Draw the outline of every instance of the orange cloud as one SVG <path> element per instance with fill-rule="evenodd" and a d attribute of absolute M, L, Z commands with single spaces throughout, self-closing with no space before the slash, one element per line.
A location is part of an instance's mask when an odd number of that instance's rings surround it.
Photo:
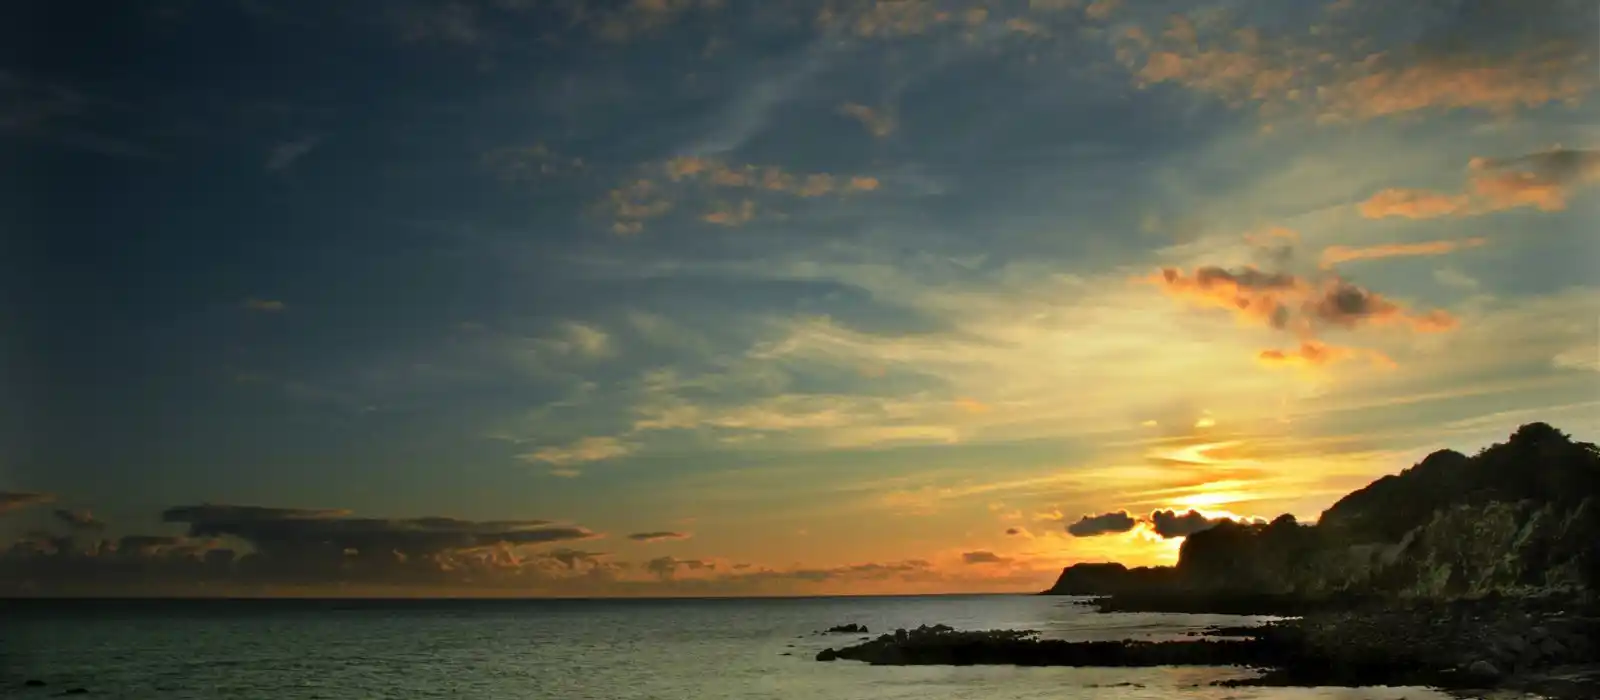
<path fill-rule="evenodd" d="M 1458 322 L 1448 313 L 1438 310 L 1419 315 L 1411 315 L 1399 305 L 1377 293 L 1339 279 L 1335 278 L 1327 283 L 1317 297 L 1307 303 L 1306 312 L 1318 320 L 1347 328 L 1352 328 L 1367 323 L 1392 324 L 1406 324 L 1420 332 L 1438 332 L 1453 329 Z"/>
<path fill-rule="evenodd" d="M 747 223 L 755 218 L 755 205 L 751 200 L 745 199 L 736 205 L 720 204 L 702 218 L 707 222 L 725 226 L 738 226 Z"/>
<path fill-rule="evenodd" d="M 1393 360 L 1380 352 L 1372 350 L 1332 346 L 1316 341 L 1305 341 L 1295 348 L 1286 350 L 1272 349 L 1262 351 L 1258 356 L 1258 360 L 1269 366 L 1319 367 L 1365 355 L 1376 365 L 1387 368 L 1396 366 Z"/>
<path fill-rule="evenodd" d="M 1388 188 L 1377 193 L 1359 205 L 1360 212 L 1365 218 L 1376 219 L 1390 217 L 1400 217 L 1416 219 L 1428 219 L 1453 215 L 1467 210 L 1471 205 L 1471 198 L 1464 195 L 1453 195 L 1432 191 L 1401 188 Z"/>
<path fill-rule="evenodd" d="M 843 10 L 837 9 L 830 3 L 821 9 L 815 20 L 819 26 L 845 28 L 862 37 L 895 37 L 921 34 L 929 28 L 951 21 L 950 13 L 921 0 L 868 0 L 868 2 L 845 2 Z"/>
<path fill-rule="evenodd" d="M 1252 28 L 1220 31 L 1213 22 L 1201 26 L 1183 15 L 1169 17 L 1166 28 L 1153 38 L 1143 27 L 1126 28 L 1118 41 L 1117 55 L 1141 87 L 1165 82 L 1223 99 L 1237 108 L 1254 101 L 1265 111 L 1280 113 L 1295 111 L 1324 123 L 1366 120 L 1432 111 L 1472 109 L 1504 114 L 1554 103 L 1575 104 L 1595 86 L 1591 53 L 1580 45 L 1555 41 L 1509 53 L 1427 53 L 1420 50 L 1359 55 L 1328 26 L 1314 26 L 1308 34 L 1267 36 Z"/>
<path fill-rule="evenodd" d="M 1426 59 L 1413 65 L 1382 66 L 1391 59 L 1378 53 L 1355 65 L 1356 75 L 1323 91 L 1324 117 L 1334 119 L 1366 119 L 1436 109 L 1481 109 L 1497 113 L 1509 113 L 1521 108 L 1532 108 L 1552 103 L 1575 101 L 1594 86 L 1588 63 L 1574 47 L 1552 44 L 1509 56 L 1470 56 Z"/>
<path fill-rule="evenodd" d="M 825 173 L 796 174 L 787 172 L 777 166 L 730 165 L 718 160 L 681 155 L 668 161 L 663 166 L 669 179 L 673 181 L 697 181 L 714 187 L 735 188 L 756 188 L 808 198 L 859 191 L 870 191 L 876 189 L 879 183 L 875 178 L 856 176 L 847 179 Z"/>
<path fill-rule="evenodd" d="M 757 189 L 808 198 L 873 191 L 879 188 L 881 182 L 870 176 L 841 176 L 825 173 L 790 173 L 776 166 L 732 165 L 717 159 L 694 156 L 679 156 L 647 167 L 643 177 L 615 188 L 599 204 L 599 209 L 612 219 L 611 229 L 618 234 L 633 234 L 642 231 L 647 221 L 664 216 L 675 208 L 673 194 L 684 194 L 684 188 L 696 185 L 713 189 Z M 735 227 L 755 218 L 757 203 L 744 198 L 736 203 L 716 203 L 700 218 L 705 222 Z"/>
<path fill-rule="evenodd" d="M 1322 251 L 1321 264 L 1327 267 L 1350 261 L 1409 256 L 1429 256 L 1444 255 L 1460 249 L 1478 247 L 1487 244 L 1487 238 L 1477 237 L 1459 240 L 1441 240 L 1404 244 L 1387 244 L 1355 248 L 1340 246 L 1331 246 Z"/>
<path fill-rule="evenodd" d="M 1284 302 L 1284 297 L 1305 293 L 1305 283 L 1293 275 L 1263 272 L 1253 267 L 1247 266 L 1234 273 L 1219 267 L 1201 267 L 1188 277 L 1177 268 L 1164 268 L 1159 275 L 1151 279 L 1172 295 L 1203 305 L 1233 310 L 1242 317 L 1266 323 L 1275 327 L 1284 327 L 1288 319 L 1288 309 Z"/>
<path fill-rule="evenodd" d="M 1417 332 L 1441 332 L 1455 328 L 1458 320 L 1441 309 L 1415 315 L 1388 298 L 1332 275 L 1318 283 L 1285 273 L 1270 273 L 1248 266 L 1232 271 L 1215 266 L 1198 268 L 1192 275 L 1171 267 L 1144 281 L 1157 284 L 1168 294 L 1203 306 L 1230 310 L 1242 321 L 1294 332 L 1301 337 L 1301 346 L 1293 350 L 1266 350 L 1257 358 L 1267 364 L 1321 365 L 1369 352 L 1330 347 L 1316 341 L 1317 329 L 1329 326 L 1351 329 L 1369 325 L 1402 326 Z"/>
<path fill-rule="evenodd" d="M 893 117 L 879 112 L 867 106 L 854 103 L 846 103 L 837 108 L 840 114 L 853 118 L 862 123 L 870 133 L 877 137 L 886 137 L 896 129 L 896 123 Z"/>
<path fill-rule="evenodd" d="M 1360 214 L 1368 218 L 1402 217 L 1417 219 L 1428 219 L 1456 215 L 1478 215 L 1525 207 L 1547 212 L 1564 210 L 1574 190 L 1600 181 L 1600 151 L 1571 150 L 1558 148 L 1511 159 L 1474 158 L 1470 161 L 1467 192 L 1457 194 L 1399 188 L 1391 188 L 1380 191 L 1359 205 Z"/>
<path fill-rule="evenodd" d="M 1122 0 L 1094 0 L 1085 9 L 1085 15 L 1091 19 L 1103 20 L 1109 17 L 1121 4 Z"/>
<path fill-rule="evenodd" d="M 1032 36 L 1047 36 L 1051 33 L 1044 26 L 1030 20 L 1023 18 L 1013 18 L 1006 21 L 1006 27 L 1013 32 L 1025 34 Z"/>
<path fill-rule="evenodd" d="M 620 234 L 636 233 L 642 230 L 644 221 L 660 217 L 672 210 L 674 204 L 660 192 L 660 186 L 648 179 L 641 179 L 609 191 L 602 205 L 614 218 L 613 231 Z"/>

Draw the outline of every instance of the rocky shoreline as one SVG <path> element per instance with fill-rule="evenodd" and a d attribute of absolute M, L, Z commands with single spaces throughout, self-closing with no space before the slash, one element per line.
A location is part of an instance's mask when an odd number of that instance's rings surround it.
<path fill-rule="evenodd" d="M 1456 690 L 1518 689 L 1554 697 L 1600 698 L 1600 607 L 1583 600 L 1494 598 L 1446 603 L 1395 603 L 1309 610 L 1304 616 L 1258 627 L 1214 629 L 1201 639 L 1168 642 L 1126 641 L 1076 642 L 1040 639 L 1028 630 L 960 631 L 940 626 L 895 631 L 849 647 L 823 650 L 815 657 L 820 661 L 853 660 L 875 665 L 983 665 L 1127 667 L 1192 665 L 1245 667 L 1262 671 L 1260 677 L 1224 683 L 1228 685 L 1275 686 L 1424 686 Z"/>

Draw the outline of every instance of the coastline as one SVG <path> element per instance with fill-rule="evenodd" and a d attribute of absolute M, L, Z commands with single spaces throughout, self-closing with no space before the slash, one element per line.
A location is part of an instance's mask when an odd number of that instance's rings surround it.
<path fill-rule="evenodd" d="M 883 634 L 844 648 L 819 651 L 817 661 L 858 661 L 873 665 L 986 665 L 1120 667 L 1153 666 L 1231 666 L 1261 671 L 1257 678 L 1218 682 L 1224 686 L 1319 687 L 1424 686 L 1449 691 L 1510 690 L 1561 698 L 1600 698 L 1600 605 L 1588 597 L 1509 598 L 1493 597 L 1445 602 L 1348 600 L 1294 601 L 1278 596 L 1264 596 L 1249 606 L 1248 596 L 1231 596 L 1221 609 L 1205 609 L 1215 596 L 1135 596 L 1123 601 L 1114 596 L 1082 602 L 1099 610 L 1236 614 L 1293 615 L 1258 627 L 1213 628 L 1197 639 L 1178 641 L 1082 641 L 1042 640 L 1029 630 L 957 631 L 941 625 Z"/>

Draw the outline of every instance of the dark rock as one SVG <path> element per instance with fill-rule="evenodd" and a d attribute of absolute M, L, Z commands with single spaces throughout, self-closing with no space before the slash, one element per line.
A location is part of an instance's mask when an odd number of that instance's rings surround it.
<path fill-rule="evenodd" d="M 854 623 L 839 625 L 829 628 L 823 633 L 842 633 L 865 634 L 870 633 L 866 626 Z"/>
<path fill-rule="evenodd" d="M 815 657 L 817 661 L 830 662 L 840 658 L 838 653 L 830 647 L 819 652 Z"/>
<path fill-rule="evenodd" d="M 1467 667 L 1466 671 L 1471 675 L 1484 680 L 1494 680 L 1499 678 L 1501 674 L 1498 668 L 1492 663 L 1486 660 L 1479 659 Z"/>
<path fill-rule="evenodd" d="M 29 679 L 24 682 L 24 687 L 43 687 L 47 684 L 44 681 L 36 679 Z"/>

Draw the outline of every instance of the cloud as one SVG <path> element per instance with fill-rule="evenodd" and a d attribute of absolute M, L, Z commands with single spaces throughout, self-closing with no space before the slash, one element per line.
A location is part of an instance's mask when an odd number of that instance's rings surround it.
<path fill-rule="evenodd" d="M 1343 280 L 1334 280 L 1325 286 L 1321 294 L 1311 300 L 1308 310 L 1317 320 L 1348 328 L 1353 328 L 1365 323 L 1404 323 L 1422 332 L 1436 332 L 1453 329 L 1457 322 L 1452 316 L 1442 311 L 1435 311 L 1419 315 L 1410 315 L 1398 304 L 1376 293 Z"/>
<path fill-rule="evenodd" d="M 321 556 L 366 556 L 405 560 L 421 557 L 451 556 L 485 548 L 526 546 L 591 539 L 600 535 L 581 527 L 555 524 L 544 520 L 494 521 L 472 521 L 446 517 L 393 518 L 360 518 L 338 510 L 315 510 L 205 504 L 170 508 L 162 513 L 162 522 L 186 524 L 189 538 L 232 537 L 250 544 L 260 555 L 298 565 Z"/>
<path fill-rule="evenodd" d="M 1299 32 L 1260 29 L 1216 19 L 1215 14 L 1202 10 L 1168 17 L 1164 29 L 1133 24 L 1118 39 L 1117 55 L 1142 88 L 1167 83 L 1223 100 L 1234 108 L 1256 103 L 1267 118 L 1291 115 L 1326 124 L 1459 110 L 1474 110 L 1503 115 L 1551 104 L 1574 104 L 1593 88 L 1592 55 L 1580 38 L 1546 36 L 1543 41 L 1506 45 L 1509 34 L 1500 27 L 1499 44 L 1459 39 L 1374 50 L 1370 38 L 1376 26 L 1416 22 L 1416 16 L 1379 16 L 1373 12 L 1333 14 Z M 1480 29 L 1466 26 L 1468 13 L 1451 13 L 1457 25 L 1437 28 L 1445 36 Z"/>
<path fill-rule="evenodd" d="M 892 134 L 896 128 L 896 121 L 891 115 L 885 114 L 865 105 L 854 103 L 844 103 L 837 109 L 840 114 L 857 120 L 874 136 L 881 138 Z"/>
<path fill-rule="evenodd" d="M 274 146 L 265 164 L 265 168 L 270 171 L 279 172 L 286 170 L 308 154 L 320 143 L 321 137 L 317 136 L 307 136 L 297 140 L 280 143 Z"/>
<path fill-rule="evenodd" d="M 1092 516 L 1086 515 L 1066 528 L 1068 533 L 1075 537 L 1090 537 L 1108 534 L 1127 532 L 1133 529 L 1136 524 L 1136 520 L 1124 510 Z"/>
<path fill-rule="evenodd" d="M 1229 518 L 1211 518 L 1193 509 L 1181 514 L 1171 510 L 1158 510 L 1151 513 L 1149 521 L 1154 532 L 1164 538 L 1184 537 L 1212 527 Z"/>
<path fill-rule="evenodd" d="M 1010 30 L 1017 33 L 1038 37 L 1046 37 L 1050 35 L 1049 29 L 1038 23 L 1021 17 L 1010 18 L 1006 22 L 1006 27 Z"/>
<path fill-rule="evenodd" d="M 588 436 L 565 445 L 543 447 L 517 457 L 522 460 L 541 462 L 562 467 L 609 460 L 628 455 L 633 451 L 633 447 L 615 437 L 607 436 Z"/>
<path fill-rule="evenodd" d="M 1 514 L 31 506 L 50 503 L 56 500 L 55 494 L 36 492 L 26 492 L 0 491 L 0 514 Z"/>
<path fill-rule="evenodd" d="M 1305 341 L 1295 348 L 1287 350 L 1271 349 L 1261 351 L 1258 358 L 1262 363 L 1271 366 L 1277 365 L 1318 367 L 1335 363 L 1357 356 L 1366 356 L 1377 366 L 1388 368 L 1395 367 L 1395 362 L 1382 353 L 1377 351 L 1326 345 L 1317 341 Z"/>
<path fill-rule="evenodd" d="M 678 22 L 683 15 L 691 11 L 715 11 L 725 7 L 727 0 L 625 0 L 617 8 L 595 14 L 590 21 L 597 35 L 605 40 L 618 43 L 626 42 L 657 31 Z"/>
<path fill-rule="evenodd" d="M 241 304 L 243 308 L 250 311 L 266 313 L 279 313 L 285 311 L 287 307 L 285 303 L 279 300 L 261 299 L 252 297 L 247 299 Z"/>
<path fill-rule="evenodd" d="M 254 593 L 278 595 L 291 590 L 343 595 L 407 591 L 528 591 L 562 589 L 577 592 L 611 581 L 626 565 L 607 561 L 604 554 L 548 545 L 602 536 L 587 529 L 540 520 L 472 521 L 439 517 L 405 518 L 355 518 L 346 511 L 209 505 L 174 507 L 162 513 L 162 521 L 188 526 L 185 536 L 133 534 L 114 540 L 85 541 L 80 537 L 33 533 L 0 553 L 0 590 L 7 594 L 163 594 L 204 595 Z"/>
<path fill-rule="evenodd" d="M 1520 208 L 1531 208 L 1545 212 L 1562 211 L 1576 189 L 1600 182 L 1600 151 L 1557 149 L 1506 159 L 1475 158 L 1468 165 L 1468 189 L 1460 194 L 1402 188 L 1387 188 L 1374 194 L 1358 206 L 1363 217 L 1375 219 L 1394 217 L 1429 219 L 1450 216 L 1473 216 Z"/>
<path fill-rule="evenodd" d="M 762 190 L 808 198 L 875 190 L 878 186 L 876 179 L 860 177 L 842 177 L 826 173 L 791 173 L 777 166 L 731 165 L 719 159 L 694 156 L 681 156 L 668 160 L 663 166 L 667 179 L 673 182 L 691 182 L 714 188 L 728 188 Z"/>
<path fill-rule="evenodd" d="M 401 40 L 409 42 L 435 42 L 468 46 L 476 46 L 488 41 L 488 33 L 479 15 L 479 8 L 472 3 L 457 1 L 449 1 L 441 3 L 405 4 L 396 3 L 390 7 L 390 19 L 398 30 Z"/>
<path fill-rule="evenodd" d="M 1111 15 L 1122 4 L 1122 0 L 1095 0 L 1085 7 L 1085 16 L 1091 19 L 1100 20 L 1108 19 Z"/>
<path fill-rule="evenodd" d="M 627 538 L 634 541 L 645 542 L 670 541 L 689 539 L 692 535 L 687 533 L 668 531 L 653 531 L 651 532 L 645 532 L 629 534 Z"/>
<path fill-rule="evenodd" d="M 951 22 L 954 18 L 951 13 L 923 0 L 865 0 L 864 2 L 826 3 L 815 18 L 819 27 L 843 29 L 865 38 L 887 38 L 919 35 L 933 27 Z"/>
<path fill-rule="evenodd" d="M 601 562 L 608 554 L 600 552 L 592 552 L 567 548 L 557 548 L 544 553 L 544 556 L 565 566 L 569 569 L 578 569 L 587 566 L 594 566 Z"/>
<path fill-rule="evenodd" d="M 1291 312 L 1285 301 L 1285 297 L 1306 295 L 1308 284 L 1294 275 L 1283 273 L 1268 273 L 1251 266 L 1245 266 L 1232 271 L 1216 266 L 1199 267 L 1190 276 L 1175 268 L 1164 268 L 1155 280 L 1168 293 L 1203 305 L 1234 310 L 1241 316 L 1262 322 L 1277 328 L 1283 328 L 1288 324 Z"/>
<path fill-rule="evenodd" d="M 644 569 L 665 580 L 673 579 L 680 570 L 696 571 L 707 570 L 713 570 L 717 567 L 714 562 L 696 559 L 680 559 L 669 556 L 649 560 L 645 565 Z"/>
<path fill-rule="evenodd" d="M 582 157 L 569 157 L 557 153 L 542 142 L 530 146 L 495 149 L 484 154 L 480 159 L 483 166 L 494 172 L 504 181 L 511 183 L 535 182 L 553 177 L 584 172 L 589 167 Z"/>
<path fill-rule="evenodd" d="M 1481 237 L 1454 240 L 1441 240 L 1412 243 L 1385 244 L 1361 247 L 1331 246 L 1324 249 L 1321 256 L 1321 264 L 1326 268 L 1345 262 L 1409 256 L 1431 256 L 1444 255 L 1463 249 L 1478 247 L 1486 244 L 1488 239 Z"/>
<path fill-rule="evenodd" d="M 620 186 L 610 191 L 600 207 L 613 217 L 612 231 L 619 234 L 639 233 L 647 221 L 664 216 L 674 208 L 673 201 L 665 197 L 657 183 L 647 179 L 639 179 Z"/>
<path fill-rule="evenodd" d="M 1005 534 L 1009 536 L 1022 536 L 1031 538 L 1031 534 L 1025 528 L 1015 527 L 1010 527 L 1005 530 Z"/>
<path fill-rule="evenodd" d="M 1008 557 L 1004 557 L 988 551 L 974 551 L 964 553 L 961 558 L 965 564 L 972 565 L 1010 564 L 1015 560 Z"/>
<path fill-rule="evenodd" d="M 56 509 L 53 513 L 56 519 L 71 529 L 85 531 L 96 531 L 104 529 L 106 524 L 102 521 L 94 517 L 90 511 L 80 510 Z"/>
<path fill-rule="evenodd" d="M 1600 372 L 1600 341 L 1595 344 L 1579 347 L 1564 351 L 1553 357 L 1551 361 L 1552 366 L 1563 369 L 1574 369 Z"/>
<path fill-rule="evenodd" d="M 1369 119 L 1432 110 L 1474 109 L 1504 114 L 1554 103 L 1571 103 L 1592 89 L 1593 81 L 1577 68 L 1583 65 L 1582 51 L 1557 43 L 1498 57 L 1463 55 L 1418 57 L 1413 64 L 1401 63 L 1407 59 L 1369 61 L 1367 65 L 1356 64 L 1346 77 L 1326 88 L 1322 96 L 1324 115 L 1332 119 Z"/>
<path fill-rule="evenodd" d="M 727 226 L 737 226 L 752 220 L 759 205 L 751 196 L 761 194 L 780 194 L 805 199 L 856 194 L 875 191 L 882 185 L 876 177 L 858 175 L 844 176 L 827 173 L 795 173 L 773 165 L 732 164 L 715 157 L 683 155 L 644 167 L 642 175 L 611 190 L 596 207 L 612 221 L 612 231 L 621 234 L 639 233 L 647 222 L 665 216 L 675 209 L 675 202 L 692 197 L 706 197 L 718 192 L 741 191 L 745 195 L 735 202 L 717 201 L 701 219 L 709 223 Z"/>
<path fill-rule="evenodd" d="M 704 221 L 715 224 L 732 227 L 740 226 L 753 220 L 756 216 L 756 204 L 747 198 L 737 204 L 719 203 L 703 217 Z"/>
<path fill-rule="evenodd" d="M 1364 354 L 1382 366 L 1392 364 L 1387 358 L 1369 351 L 1334 348 L 1317 341 L 1318 332 L 1329 327 L 1353 329 L 1371 325 L 1397 326 L 1424 333 L 1449 331 L 1458 325 L 1457 319 L 1443 310 L 1413 313 L 1394 301 L 1326 271 L 1321 279 L 1313 280 L 1286 273 L 1269 273 L 1249 265 L 1230 270 L 1215 266 L 1203 266 L 1188 274 L 1176 268 L 1164 268 L 1159 275 L 1147 279 L 1172 296 L 1205 307 L 1227 309 L 1243 321 L 1295 333 L 1301 338 L 1300 346 L 1294 351 L 1269 350 L 1258 353 L 1258 359 L 1270 364 L 1291 363 L 1314 367 Z"/>

